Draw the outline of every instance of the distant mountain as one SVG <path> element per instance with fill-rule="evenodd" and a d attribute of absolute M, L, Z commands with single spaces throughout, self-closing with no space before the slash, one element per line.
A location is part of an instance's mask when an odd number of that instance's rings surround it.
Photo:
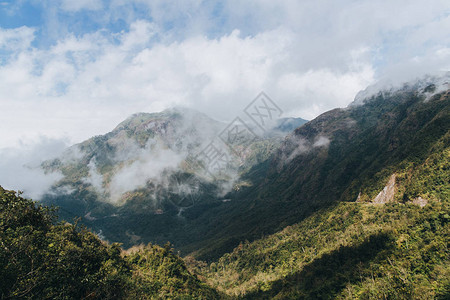
<path fill-rule="evenodd" d="M 290 133 L 290 132 L 308 122 L 309 121 L 301 118 L 294 118 L 290 117 L 292 118 L 281 118 L 277 120 L 277 124 L 276 125 L 272 130 L 273 131 L 278 131 L 286 133 Z"/>
<path fill-rule="evenodd" d="M 44 168 L 60 170 L 65 177 L 58 185 L 59 188 L 65 187 L 69 189 L 81 187 L 80 185 L 97 194 L 100 200 L 115 205 L 120 205 L 127 201 L 127 192 L 131 192 L 146 185 L 148 181 L 152 180 L 159 184 L 164 172 L 175 171 L 186 157 L 198 151 L 213 139 L 223 125 L 201 113 L 192 110 L 182 109 L 173 109 L 158 113 L 141 113 L 133 115 L 121 123 L 112 131 L 104 135 L 94 137 L 82 143 L 69 148 L 60 158 L 44 163 Z"/>
<path fill-rule="evenodd" d="M 44 162 L 42 166 L 48 171 L 60 171 L 64 176 L 43 199 L 43 203 L 60 206 L 60 217 L 70 220 L 78 216 L 82 217 L 82 221 L 108 240 L 119 241 L 129 246 L 142 242 L 155 241 L 162 243 L 168 240 L 174 229 L 185 224 L 184 214 L 186 210 L 203 203 L 212 203 L 221 202 L 225 194 L 232 190 L 247 185 L 245 181 L 240 180 L 239 175 L 247 171 L 254 165 L 266 160 L 276 149 L 290 129 L 288 125 L 269 130 L 265 136 L 255 136 L 238 142 L 232 150 L 217 137 L 227 124 L 216 121 L 197 111 L 184 108 L 176 108 L 157 113 L 140 113 L 132 115 L 107 134 L 95 137 L 69 148 L 60 158 Z M 229 159 L 226 168 L 219 173 L 213 174 L 201 165 L 203 161 L 195 158 L 213 142 Z M 291 118 L 279 120 L 280 124 L 297 123 L 304 120 Z M 175 239 L 185 239 L 182 229 Z"/>

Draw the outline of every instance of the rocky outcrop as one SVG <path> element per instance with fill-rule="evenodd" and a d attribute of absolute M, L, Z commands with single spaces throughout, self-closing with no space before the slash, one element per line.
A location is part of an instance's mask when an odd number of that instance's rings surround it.
<path fill-rule="evenodd" d="M 428 201 L 428 200 L 423 198 L 419 196 L 420 197 L 418 197 L 414 199 L 413 199 L 412 203 L 421 207 L 423 207 L 427 205 Z"/>
<path fill-rule="evenodd" d="M 396 176 L 394 173 L 390 178 L 389 181 L 382 191 L 372 200 L 372 203 L 383 204 L 394 201 L 395 190 Z"/>

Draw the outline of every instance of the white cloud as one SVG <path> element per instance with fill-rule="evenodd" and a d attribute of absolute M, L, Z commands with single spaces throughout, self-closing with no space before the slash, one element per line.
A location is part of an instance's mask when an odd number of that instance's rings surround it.
<path fill-rule="evenodd" d="M 0 127 L 1 146 L 16 145 L 19 138 L 34 138 L 43 134 L 52 137 L 67 135 L 76 143 L 93 135 L 105 133 L 130 114 L 140 111 L 158 111 L 174 105 L 183 105 L 198 109 L 222 120 L 229 120 L 241 113 L 243 109 L 262 89 L 274 99 L 287 115 L 304 117 L 310 119 L 325 111 L 338 106 L 343 107 L 352 101 L 355 94 L 377 79 L 390 75 L 402 80 L 413 74 L 449 68 L 450 38 L 448 34 L 450 5 L 448 1 L 432 1 L 426 4 L 421 1 L 345 1 L 341 2 L 319 1 L 226 1 L 220 6 L 199 1 L 170 2 L 137 0 L 104 2 L 108 10 L 102 11 L 102 1 L 62 1 L 62 8 L 73 13 L 87 9 L 102 22 L 127 20 L 130 30 L 112 34 L 107 27 L 86 34 L 68 33 L 65 29 L 51 47 L 31 48 L 36 32 L 33 28 L 0 29 L 0 47 L 13 51 L 13 55 L 7 55 L 0 65 L 0 117 L 6 126 Z M 148 7 L 148 20 L 137 20 L 138 11 L 132 9 L 134 4 Z"/>
<path fill-rule="evenodd" d="M 318 137 L 317 137 L 315 142 L 313 143 L 313 147 L 327 147 L 330 143 L 330 139 L 324 136 L 320 136 Z"/>
<path fill-rule="evenodd" d="M 61 8 L 64 10 L 74 12 L 79 11 L 84 9 L 87 10 L 98 10 L 102 8 L 102 1 L 100 0 L 62 0 L 61 4 Z"/>
<path fill-rule="evenodd" d="M 288 135 L 285 141 L 282 146 L 283 148 L 282 155 L 278 165 L 279 169 L 280 168 L 289 163 L 295 158 L 311 151 L 317 151 L 317 148 L 328 148 L 331 141 L 328 137 L 319 134 L 315 137 L 313 142 L 306 139 L 305 137 L 297 135 L 293 133 Z"/>
<path fill-rule="evenodd" d="M 31 43 L 34 39 L 35 29 L 24 26 L 16 28 L 10 29 L 4 29 L 0 27 L 0 50 L 15 51 L 22 51 L 30 47 Z"/>
<path fill-rule="evenodd" d="M 88 177 L 84 178 L 83 182 L 90 184 L 91 184 L 94 189 L 99 192 L 102 193 L 104 192 L 103 183 L 103 176 L 98 172 L 96 164 L 95 159 L 91 159 L 91 160 L 88 165 L 89 170 Z"/>
<path fill-rule="evenodd" d="M 0 156 L 2 159 L 0 162 L 0 183 L 4 189 L 20 190 L 24 192 L 24 196 L 32 198 L 34 200 L 39 200 L 43 194 L 47 192 L 50 187 L 58 180 L 62 178 L 62 174 L 57 172 L 49 173 L 45 173 L 40 167 L 40 163 L 47 159 L 53 158 L 60 154 L 67 145 L 67 140 L 52 139 L 44 137 L 40 137 L 38 141 L 32 141 L 22 142 L 21 148 L 0 148 Z"/>
<path fill-rule="evenodd" d="M 374 81 L 374 71 L 370 65 L 363 65 L 355 69 L 345 73 L 337 73 L 327 69 L 311 70 L 303 74 L 290 73 L 279 78 L 278 85 L 279 93 L 283 95 L 284 100 L 291 109 L 290 111 L 292 115 L 300 115 L 307 119 L 311 119 L 323 112 L 338 107 L 345 107 L 348 103 L 350 98 L 352 100 L 356 93 Z M 298 97 L 292 97 L 293 94 Z"/>
<path fill-rule="evenodd" d="M 343 73 L 322 70 L 296 72 L 291 63 L 295 55 L 290 48 L 296 38 L 292 32 L 281 28 L 259 34 L 253 37 L 242 37 L 238 30 L 218 39 L 209 39 L 203 36 L 195 36 L 179 42 L 149 46 L 149 41 L 156 29 L 150 22 L 138 21 L 131 26 L 131 32 L 121 34 L 119 44 L 107 41 L 98 34 L 91 34 L 77 38 L 70 36 L 47 51 L 24 51 L 19 58 L 0 68 L 0 76 L 6 78 L 0 85 L 0 98 L 5 99 L 10 98 L 10 105 L 1 113 L 3 118 L 10 119 L 15 110 L 26 114 L 26 119 L 38 119 L 42 122 L 38 128 L 48 134 L 52 132 L 56 135 L 68 132 L 78 140 L 100 133 L 91 129 L 95 128 L 107 131 L 128 115 L 137 111 L 154 111 L 177 105 L 189 106 L 203 111 L 219 119 L 228 120 L 239 114 L 246 105 L 262 90 L 268 91 L 287 113 L 295 111 L 302 112 L 309 117 L 335 106 L 337 100 L 344 104 L 371 79 L 371 70 L 363 59 L 357 57 L 352 61 L 359 67 Z M 40 111 L 45 119 L 37 116 L 35 111 Z M 82 136 L 75 136 L 78 130 L 86 134 Z M 308 96 L 308 102 L 298 101 Z M 30 105 L 23 111 L 24 107 L 20 103 Z M 36 65 L 39 71 L 36 75 Z"/>
<path fill-rule="evenodd" d="M 108 184 L 109 188 L 109 198 L 113 203 L 117 203 L 125 192 L 136 190 L 134 189 L 145 187 L 146 183 L 150 180 L 155 183 L 161 183 L 165 178 L 161 176 L 163 171 L 168 170 L 173 170 L 177 169 L 179 164 L 184 158 L 183 156 L 169 149 L 163 149 L 153 148 L 150 152 L 149 145 L 145 148 L 141 149 L 138 159 L 130 164 L 123 167 L 111 178 L 111 182 Z"/>

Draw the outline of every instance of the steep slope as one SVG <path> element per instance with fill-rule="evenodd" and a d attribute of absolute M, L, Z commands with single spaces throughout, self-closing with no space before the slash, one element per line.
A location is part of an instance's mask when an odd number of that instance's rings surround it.
<path fill-rule="evenodd" d="M 387 183 L 392 174 L 409 166 L 413 167 L 423 163 L 430 154 L 430 150 L 439 141 L 448 144 L 448 140 L 440 140 L 450 130 L 450 112 L 448 82 L 437 91 L 431 83 L 405 85 L 402 89 L 381 92 L 366 99 L 363 104 L 350 106 L 345 109 L 335 109 L 324 114 L 302 126 L 287 138 L 277 152 L 267 161 L 254 167 L 244 177 L 251 185 L 227 196 L 231 201 L 208 213 L 214 213 L 213 221 L 208 215 L 198 219 L 207 224 L 208 231 L 201 232 L 202 239 L 182 249 L 188 252 L 193 251 L 196 256 L 205 259 L 218 258 L 224 251 L 229 251 L 241 241 L 246 239 L 251 240 L 281 230 L 286 226 L 301 221 L 316 211 L 341 201 L 363 201 L 374 198 Z M 410 188 L 400 196 L 410 199 L 420 196 Z M 443 191 L 430 191 L 433 195 Z M 434 89 L 435 93 L 429 92 Z"/>
<path fill-rule="evenodd" d="M 450 132 L 446 132 L 427 152 L 425 159 L 421 163 L 402 164 L 396 167 L 393 199 L 387 203 L 376 203 L 375 197 L 355 202 L 340 202 L 330 207 L 319 210 L 306 219 L 275 234 L 250 243 L 242 243 L 230 253 L 225 255 L 202 270 L 211 285 L 230 295 L 237 295 L 246 299 L 440 299 L 450 298 L 450 252 L 448 246 L 450 242 L 450 183 Z M 366 183 L 366 187 L 382 193 L 383 189 Z"/>
<path fill-rule="evenodd" d="M 357 298 L 370 299 L 386 298 L 405 299 L 446 299 L 450 294 L 450 254 L 447 247 L 449 241 L 449 205 L 433 201 L 423 208 L 413 204 L 385 204 L 380 207 L 357 203 L 347 204 L 342 203 L 330 210 L 321 211 L 297 225 L 287 228 L 281 232 L 249 244 L 244 243 L 229 254 L 224 255 L 218 262 L 211 263 L 208 269 L 203 270 L 211 285 L 231 295 L 240 295 L 248 299 L 353 299 Z"/>

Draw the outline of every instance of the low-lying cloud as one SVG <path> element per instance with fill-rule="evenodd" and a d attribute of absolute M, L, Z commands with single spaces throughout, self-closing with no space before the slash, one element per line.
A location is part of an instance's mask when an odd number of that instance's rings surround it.
<path fill-rule="evenodd" d="M 316 136 L 313 141 L 311 141 L 302 136 L 299 136 L 295 134 L 291 134 L 286 140 L 281 148 L 281 155 L 278 167 L 281 168 L 285 165 L 288 164 L 297 157 L 308 152 L 313 151 L 317 148 L 328 147 L 331 141 L 327 136 L 321 135 Z"/>
<path fill-rule="evenodd" d="M 0 184 L 4 189 L 19 190 L 24 191 L 24 196 L 31 198 L 38 201 L 49 189 L 57 181 L 62 178 L 62 174 L 58 172 L 44 172 L 40 165 L 44 160 L 56 157 L 61 154 L 63 150 L 67 147 L 67 140 L 53 139 L 42 137 L 37 141 L 22 143 L 20 148 L 4 148 L 0 149 Z"/>
<path fill-rule="evenodd" d="M 124 193 L 135 189 L 144 187 L 148 181 L 152 181 L 154 183 L 162 183 L 164 179 L 162 175 L 164 171 L 174 171 L 178 169 L 183 157 L 180 155 L 169 149 L 152 149 L 144 148 L 143 155 L 136 160 L 120 169 L 115 173 L 110 182 L 108 191 L 112 202 L 117 202 Z"/>
<path fill-rule="evenodd" d="M 89 159 L 87 176 L 81 178 L 82 182 L 90 185 L 92 190 L 96 192 L 100 200 L 119 205 L 123 204 L 124 197 L 128 193 L 144 188 L 149 199 L 154 199 L 155 203 L 161 200 L 158 194 L 161 190 L 186 196 L 188 192 L 195 192 L 192 188 L 187 189 L 183 187 L 185 179 L 179 182 L 172 175 L 188 172 L 194 174 L 194 182 L 206 181 L 211 182 L 215 180 L 215 175 L 222 180 L 216 181 L 217 193 L 221 196 L 231 190 L 234 182 L 238 177 L 236 159 L 218 174 L 212 174 L 211 170 L 192 163 L 194 158 L 200 154 L 211 142 L 215 142 L 222 152 L 231 158 L 232 154 L 226 145 L 217 138 L 217 134 L 226 125 L 209 118 L 203 114 L 187 109 L 177 108 L 152 116 L 141 114 L 133 115 L 109 134 L 96 141 L 95 139 L 72 147 L 65 151 L 59 160 L 65 165 L 83 165 L 88 157 Z M 148 138 L 143 146 L 136 138 L 140 136 Z M 106 166 L 107 172 L 99 171 Z M 132 136 L 128 134 L 130 130 L 134 132 Z"/>

